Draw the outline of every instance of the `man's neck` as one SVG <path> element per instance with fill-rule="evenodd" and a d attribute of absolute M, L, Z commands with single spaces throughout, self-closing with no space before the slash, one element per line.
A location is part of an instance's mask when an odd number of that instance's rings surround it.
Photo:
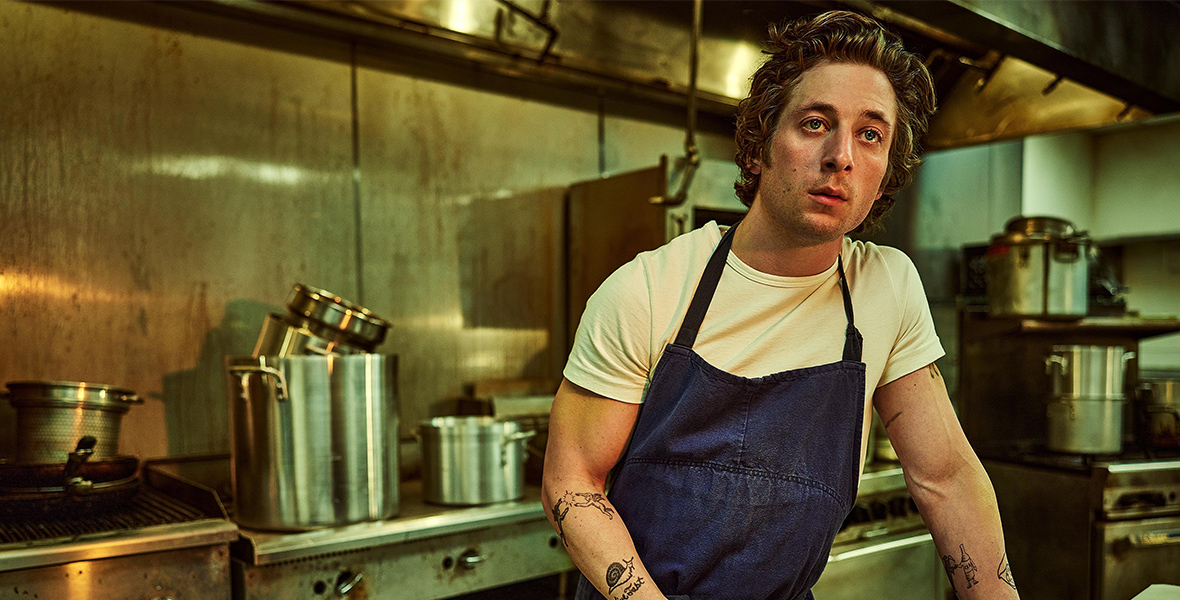
<path fill-rule="evenodd" d="M 843 236 L 838 239 L 814 245 L 800 244 L 789 235 L 772 226 L 768 219 L 752 214 L 743 220 L 735 233 L 732 250 L 745 264 L 761 272 L 777 276 L 801 277 L 819 274 L 830 268 L 837 258 L 843 243 Z"/>

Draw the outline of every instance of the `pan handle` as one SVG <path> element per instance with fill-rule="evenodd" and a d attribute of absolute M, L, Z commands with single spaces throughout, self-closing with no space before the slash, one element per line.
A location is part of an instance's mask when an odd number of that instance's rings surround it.
<path fill-rule="evenodd" d="M 247 389 L 248 385 L 248 379 L 251 374 L 258 374 L 264 377 L 270 377 L 274 379 L 274 384 L 271 386 L 277 401 L 282 402 L 286 400 L 287 396 L 287 383 L 282 372 L 275 368 L 263 365 L 252 365 L 239 365 L 228 367 L 228 372 L 238 376 L 243 389 Z"/>
<path fill-rule="evenodd" d="M 1052 369 L 1054 364 L 1059 365 L 1063 374 L 1068 368 L 1068 360 L 1065 356 L 1055 354 L 1045 357 L 1045 370 L 1046 374 L 1052 374 Z"/>
<path fill-rule="evenodd" d="M 1180 529 L 1174 529 L 1172 530 L 1162 530 L 1145 532 L 1129 535 L 1127 538 L 1133 548 L 1145 548 L 1180 545 Z"/>

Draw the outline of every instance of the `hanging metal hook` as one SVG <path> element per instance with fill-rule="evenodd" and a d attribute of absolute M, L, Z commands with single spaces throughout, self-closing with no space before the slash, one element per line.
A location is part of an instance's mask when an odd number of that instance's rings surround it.
<path fill-rule="evenodd" d="M 687 127 L 685 143 L 685 169 L 679 189 L 675 195 L 670 197 L 666 195 L 652 197 L 649 201 L 653 204 L 661 204 L 665 206 L 676 206 L 684 202 L 696 171 L 700 164 L 700 155 L 695 139 L 695 132 L 697 125 L 697 80 L 699 57 L 699 49 L 702 30 L 703 0 L 693 0 L 693 23 L 691 35 L 690 54 L 690 74 L 688 96 L 688 110 Z"/>

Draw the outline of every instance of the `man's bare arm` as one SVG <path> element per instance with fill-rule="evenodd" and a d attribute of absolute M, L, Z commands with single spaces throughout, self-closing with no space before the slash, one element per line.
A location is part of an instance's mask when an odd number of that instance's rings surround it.
<path fill-rule="evenodd" d="M 664 600 L 641 561 L 626 526 L 605 495 L 605 480 L 610 470 L 622 456 L 638 415 L 639 405 L 615 401 L 596 394 L 563 379 L 551 412 L 542 486 L 542 497 L 550 522 L 559 535 L 575 564 L 600 593 L 611 600 Z"/>
<path fill-rule="evenodd" d="M 932 364 L 877 389 L 874 404 L 883 421 L 903 468 L 908 488 L 934 538 L 945 568 L 959 598 L 963 600 L 1009 600 L 1019 598 L 1005 551 L 1001 524 L 994 491 L 987 474 L 968 442 L 950 403 L 943 379 L 936 366 Z"/>

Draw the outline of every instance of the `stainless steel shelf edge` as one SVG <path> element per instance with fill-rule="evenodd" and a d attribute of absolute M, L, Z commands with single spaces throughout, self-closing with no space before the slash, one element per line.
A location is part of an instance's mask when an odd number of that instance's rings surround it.
<path fill-rule="evenodd" d="M 1127 463 L 1103 465 L 1102 468 L 1112 474 L 1127 473 L 1139 473 L 1180 469 L 1180 460 L 1174 460 L 1170 461 L 1142 462 Z"/>
<path fill-rule="evenodd" d="M 857 496 L 866 496 L 881 492 L 893 491 L 906 489 L 903 470 L 900 466 L 871 472 L 867 470 L 861 476 Z"/>
<path fill-rule="evenodd" d="M 932 542 L 932 535 L 924 529 L 894 540 L 885 542 L 870 540 L 859 543 L 847 550 L 836 548 L 827 561 L 831 563 L 854 559 L 865 556 L 919 545 Z"/>
<path fill-rule="evenodd" d="M 546 518 L 541 503 L 534 500 L 510 502 L 485 506 L 449 510 L 441 514 L 383 521 L 295 533 L 271 533 L 242 529 L 242 542 L 234 545 L 233 556 L 251 565 L 264 565 L 322 555 L 356 550 L 523 522 Z"/>
<path fill-rule="evenodd" d="M 102 534 L 95 534 L 88 539 L 62 543 L 60 539 L 31 543 L 0 545 L 0 572 L 59 564 L 205 546 L 228 543 L 238 538 L 238 526 L 232 522 L 220 519 L 205 519 L 183 523 L 150 526 L 138 529 Z"/>

